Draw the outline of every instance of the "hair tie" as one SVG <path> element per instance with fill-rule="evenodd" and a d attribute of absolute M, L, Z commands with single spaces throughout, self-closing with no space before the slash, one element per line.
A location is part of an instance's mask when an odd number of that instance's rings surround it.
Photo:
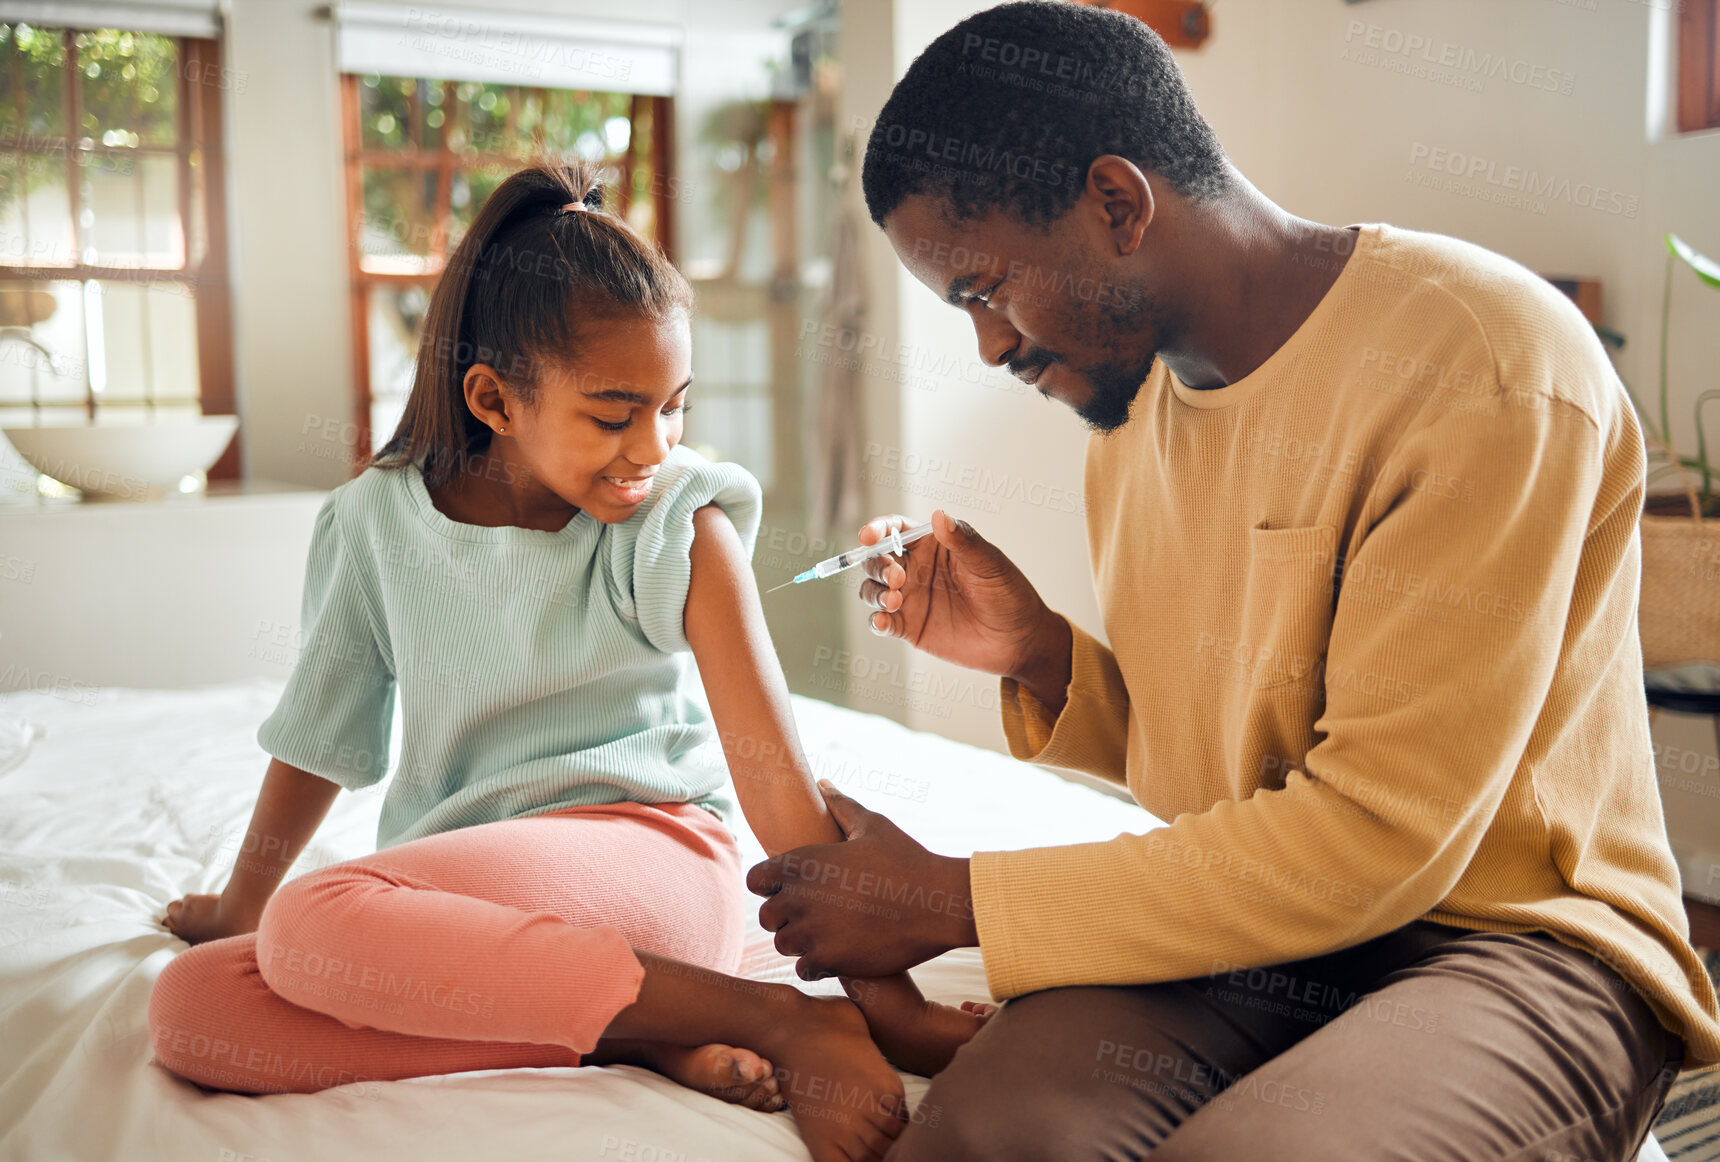
<path fill-rule="evenodd" d="M 583 201 L 574 201 L 566 204 L 562 207 L 562 212 L 585 211 L 589 209 Z"/>

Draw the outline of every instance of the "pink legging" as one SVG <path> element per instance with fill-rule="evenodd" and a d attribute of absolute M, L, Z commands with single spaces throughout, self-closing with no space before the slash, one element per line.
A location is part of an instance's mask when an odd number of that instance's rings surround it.
<path fill-rule="evenodd" d="M 238 1092 L 310 1092 L 348 1083 L 488 1069 L 577 1065 L 619 1011 L 635 1001 L 643 973 L 634 948 L 725 973 L 741 964 L 747 901 L 738 849 L 722 822 L 694 805 L 623 803 L 588 807 L 442 832 L 284 882 L 264 910 L 258 931 L 193 946 L 165 967 L 150 996 L 149 1023 L 157 1060 L 173 1072 L 207 1087 Z"/>

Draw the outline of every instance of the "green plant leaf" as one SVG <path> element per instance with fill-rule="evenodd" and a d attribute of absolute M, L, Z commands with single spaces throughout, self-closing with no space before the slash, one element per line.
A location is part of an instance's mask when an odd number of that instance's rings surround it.
<path fill-rule="evenodd" d="M 1673 233 L 1667 233 L 1664 240 L 1669 251 L 1687 264 L 1702 281 L 1720 290 L 1720 264 L 1697 251 Z"/>

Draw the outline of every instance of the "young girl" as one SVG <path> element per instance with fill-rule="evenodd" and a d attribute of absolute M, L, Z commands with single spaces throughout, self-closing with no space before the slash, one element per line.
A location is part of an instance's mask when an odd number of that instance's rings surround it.
<path fill-rule="evenodd" d="M 272 757 L 242 852 L 223 893 L 174 900 L 164 922 L 194 947 L 165 968 L 150 998 L 150 1025 L 158 1061 L 198 1084 L 236 1092 L 307 1092 L 345 1083 L 484 1069 L 627 1062 L 762 1111 L 790 1106 L 815 1160 L 881 1157 L 902 1126 L 902 1089 L 867 1028 L 903 1063 L 943 1062 L 981 1018 L 923 1002 L 905 976 L 852 988 L 869 1006 L 737 978 L 747 900 L 736 844 L 724 823 L 726 773 L 692 757 L 710 726 L 686 693 L 686 650 L 697 660 L 740 807 L 768 853 L 841 839 L 807 771 L 748 563 L 762 502 L 751 475 L 679 447 L 690 376 L 690 287 L 660 253 L 602 207 L 593 167 L 544 163 L 512 175 L 485 203 L 434 291 L 411 395 L 397 432 L 361 475 L 333 490 L 316 518 L 304 593 L 302 655 L 257 741 Z M 342 788 L 360 790 L 384 777 L 396 688 L 401 698 L 404 744 L 380 817 L 377 853 L 280 882 Z"/>

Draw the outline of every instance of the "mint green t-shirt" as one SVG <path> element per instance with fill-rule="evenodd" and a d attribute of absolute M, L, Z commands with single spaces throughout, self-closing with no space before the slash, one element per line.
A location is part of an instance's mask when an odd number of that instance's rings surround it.
<path fill-rule="evenodd" d="M 299 656 L 278 705 L 258 730 L 258 743 L 268 754 L 355 791 L 385 776 L 396 692 L 401 703 L 402 752 L 380 814 L 377 849 L 444 831 L 586 804 L 692 802 L 726 819 L 733 807 L 724 770 L 691 754 L 712 735 L 706 711 L 686 693 L 694 678 L 683 627 L 695 509 L 714 501 L 728 513 L 750 555 L 762 515 L 761 487 L 747 471 L 677 445 L 658 469 L 649 496 L 627 521 L 608 526 L 581 510 L 558 532 L 457 523 L 434 508 L 418 467 L 372 468 L 333 490 L 317 514 L 306 571 Z"/>

